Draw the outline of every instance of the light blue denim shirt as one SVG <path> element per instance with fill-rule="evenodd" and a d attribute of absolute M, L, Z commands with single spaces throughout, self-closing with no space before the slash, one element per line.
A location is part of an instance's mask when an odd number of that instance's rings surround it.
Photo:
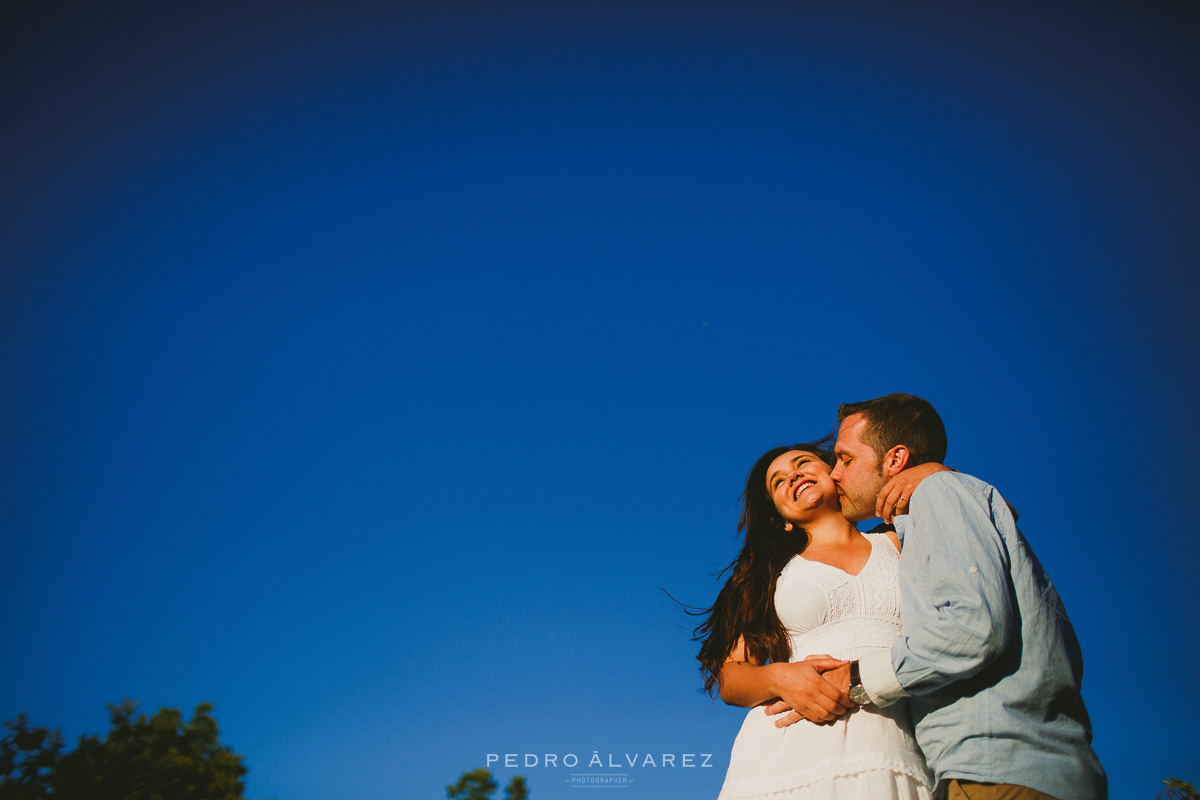
<path fill-rule="evenodd" d="M 886 705 L 909 694 L 916 737 L 940 786 L 951 779 L 1024 785 L 1064 800 L 1102 800 L 1107 797 L 1107 779 L 1091 746 L 1091 724 L 1080 694 L 1083 655 L 1058 594 L 1018 528 L 1008 505 L 995 488 L 971 476 L 943 471 L 923 480 L 910 498 L 910 514 L 894 519 L 903 547 L 899 565 L 902 635 L 891 650 L 864 657 L 859 664 L 863 687 L 877 704 Z"/>

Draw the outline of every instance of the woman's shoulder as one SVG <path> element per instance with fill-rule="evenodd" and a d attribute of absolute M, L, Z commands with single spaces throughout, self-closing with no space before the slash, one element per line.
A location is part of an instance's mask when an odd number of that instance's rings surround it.
<path fill-rule="evenodd" d="M 898 536 L 893 526 L 885 524 L 881 524 L 871 530 L 864 533 L 873 546 L 878 545 L 882 546 L 891 550 L 898 554 L 900 550 L 900 544 Z"/>
<path fill-rule="evenodd" d="M 789 571 L 789 569 L 794 569 L 804 564 L 806 560 L 802 558 L 800 553 L 796 553 L 785 563 L 780 572 L 781 576 L 785 572 Z"/>

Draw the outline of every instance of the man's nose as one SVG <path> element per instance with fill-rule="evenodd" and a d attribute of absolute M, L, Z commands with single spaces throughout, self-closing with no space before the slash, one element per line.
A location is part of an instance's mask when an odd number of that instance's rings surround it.
<path fill-rule="evenodd" d="M 840 481 L 841 473 L 842 475 L 841 463 L 837 462 L 831 472 L 831 478 L 835 481 Z"/>

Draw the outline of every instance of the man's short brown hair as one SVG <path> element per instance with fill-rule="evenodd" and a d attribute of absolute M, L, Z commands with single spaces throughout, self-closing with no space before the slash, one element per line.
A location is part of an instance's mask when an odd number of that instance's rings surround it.
<path fill-rule="evenodd" d="M 839 425 L 848 417 L 859 413 L 868 421 L 861 439 L 872 448 L 881 462 L 888 451 L 896 445 L 904 445 L 909 451 L 908 467 L 930 462 L 944 463 L 947 449 L 947 438 L 941 418 L 929 402 L 919 397 L 902 393 L 893 394 L 865 401 L 840 405 L 837 418 Z"/>

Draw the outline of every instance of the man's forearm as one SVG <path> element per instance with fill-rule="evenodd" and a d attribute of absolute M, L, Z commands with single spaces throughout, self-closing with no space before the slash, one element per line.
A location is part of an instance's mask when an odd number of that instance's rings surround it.
<path fill-rule="evenodd" d="M 875 705 L 882 706 L 890 705 L 908 694 L 901 685 L 892 666 L 892 650 L 886 650 L 868 654 L 859 660 L 859 672 L 861 683 Z"/>

